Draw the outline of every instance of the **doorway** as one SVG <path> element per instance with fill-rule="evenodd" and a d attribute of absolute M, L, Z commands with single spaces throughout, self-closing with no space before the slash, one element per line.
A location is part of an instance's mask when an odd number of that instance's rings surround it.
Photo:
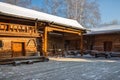
<path fill-rule="evenodd" d="M 107 41 L 105 42 L 104 43 L 104 51 L 111 51 L 112 49 L 112 42 L 111 41 Z"/>
<path fill-rule="evenodd" d="M 16 57 L 25 56 L 25 43 L 21 42 L 12 42 L 12 45 L 13 57 Z"/>

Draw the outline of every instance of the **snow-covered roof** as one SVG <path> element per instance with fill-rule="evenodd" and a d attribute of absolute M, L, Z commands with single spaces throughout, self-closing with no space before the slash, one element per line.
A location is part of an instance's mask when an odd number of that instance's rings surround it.
<path fill-rule="evenodd" d="M 41 12 L 30 9 L 25 8 L 21 7 L 6 3 L 0 2 L 0 14 L 8 14 L 21 17 L 28 18 L 37 19 L 41 21 L 51 22 L 57 24 L 66 26 L 75 28 L 80 29 L 86 29 L 80 25 L 76 20 L 69 19 L 56 16 Z"/>
<path fill-rule="evenodd" d="M 113 33 L 120 32 L 120 25 L 110 25 L 108 26 L 103 26 L 95 28 L 91 28 L 90 30 L 92 31 L 88 31 L 87 34 L 100 34 L 109 33 Z"/>

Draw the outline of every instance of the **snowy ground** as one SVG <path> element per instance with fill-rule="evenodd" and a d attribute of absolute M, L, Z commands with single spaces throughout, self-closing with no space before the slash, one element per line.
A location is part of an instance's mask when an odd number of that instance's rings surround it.
<path fill-rule="evenodd" d="M 0 80 L 120 80 L 120 59 L 118 58 L 113 58 L 109 59 L 99 58 L 95 59 L 97 58 L 50 58 L 50 61 L 48 62 L 42 62 L 31 64 L 30 65 L 24 64 L 19 66 L 5 65 L 0 65 Z"/>

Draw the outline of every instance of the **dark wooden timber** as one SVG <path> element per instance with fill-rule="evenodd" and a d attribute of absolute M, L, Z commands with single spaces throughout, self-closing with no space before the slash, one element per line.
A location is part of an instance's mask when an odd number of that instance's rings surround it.
<path fill-rule="evenodd" d="M 17 57 L 9 58 L 5 59 L 7 58 L 3 59 L 0 59 L 0 64 L 13 64 L 13 63 L 18 61 L 21 62 L 29 61 L 38 62 L 42 62 L 46 60 L 46 58 L 42 56 L 31 56 L 25 57 L 26 56 L 22 57 Z"/>

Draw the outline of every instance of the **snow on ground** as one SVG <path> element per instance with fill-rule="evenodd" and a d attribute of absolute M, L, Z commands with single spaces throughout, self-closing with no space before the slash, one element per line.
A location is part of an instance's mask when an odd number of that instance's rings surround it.
<path fill-rule="evenodd" d="M 0 65 L 0 80 L 120 80 L 120 59 L 113 58 L 109 59 L 99 58 L 50 58 L 50 61 L 48 62 L 42 62 L 26 65 L 28 64 L 18 65 L 20 66 L 4 65 Z"/>

